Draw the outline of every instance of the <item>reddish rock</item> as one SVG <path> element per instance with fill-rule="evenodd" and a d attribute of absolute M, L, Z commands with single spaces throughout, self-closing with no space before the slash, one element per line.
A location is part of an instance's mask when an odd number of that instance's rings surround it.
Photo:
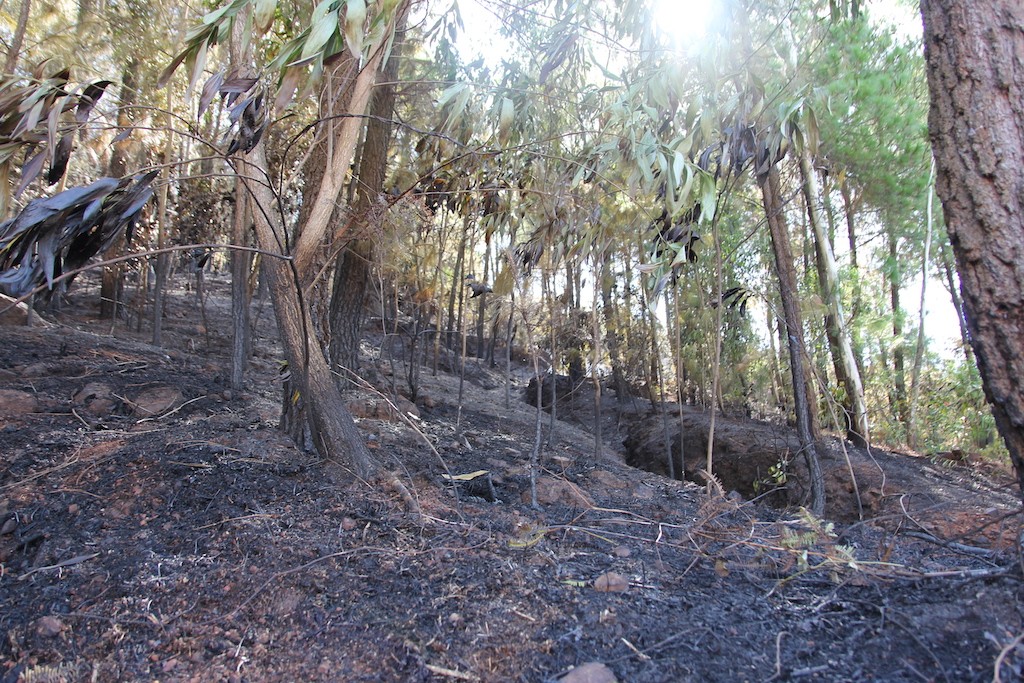
<path fill-rule="evenodd" d="M 576 667 L 563 677 L 559 679 L 560 683 L 617 683 L 617 680 L 613 672 L 605 665 L 599 662 L 591 662 Z"/>
<path fill-rule="evenodd" d="M 183 399 L 181 392 L 176 388 L 169 386 L 157 386 L 143 391 L 132 400 L 133 414 L 137 417 L 144 418 L 159 415 L 180 404 Z"/>
<path fill-rule="evenodd" d="M 14 417 L 35 412 L 38 408 L 38 402 L 34 395 L 26 392 L 15 390 L 0 389 L 0 416 Z"/>

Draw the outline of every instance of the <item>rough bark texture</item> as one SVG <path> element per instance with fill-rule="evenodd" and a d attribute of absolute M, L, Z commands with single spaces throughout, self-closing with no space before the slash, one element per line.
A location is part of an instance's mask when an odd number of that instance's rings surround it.
<path fill-rule="evenodd" d="M 1024 391 L 1020 390 L 1024 369 L 1024 5 L 1018 0 L 975 2 L 968 0 L 922 0 L 924 24 L 927 71 L 931 98 L 929 129 L 937 167 L 937 194 L 941 198 L 959 274 L 964 306 L 972 344 L 995 421 L 1007 445 L 1021 488 L 1024 493 Z"/>
<path fill-rule="evenodd" d="M 379 79 L 381 83 L 371 96 L 370 115 L 358 167 L 356 199 L 354 209 L 354 238 L 337 258 L 330 307 L 330 322 L 331 328 L 330 355 L 333 365 L 340 366 L 343 384 L 348 381 L 344 370 L 357 371 L 360 339 L 373 252 L 374 240 L 367 228 L 373 222 L 372 213 L 383 190 L 387 167 L 387 154 L 390 142 L 392 126 L 391 121 L 396 97 L 397 65 L 400 39 L 396 37 L 396 45 L 386 63 Z"/>
<path fill-rule="evenodd" d="M 797 433 L 808 470 L 810 489 L 809 509 L 819 516 L 824 512 L 825 502 L 824 481 L 812 428 L 812 418 L 804 367 L 804 336 L 798 298 L 797 279 L 788 229 L 783 218 L 783 208 L 777 171 L 773 166 L 766 181 L 761 184 L 763 201 L 766 212 L 775 259 L 787 335 L 792 380 Z"/>

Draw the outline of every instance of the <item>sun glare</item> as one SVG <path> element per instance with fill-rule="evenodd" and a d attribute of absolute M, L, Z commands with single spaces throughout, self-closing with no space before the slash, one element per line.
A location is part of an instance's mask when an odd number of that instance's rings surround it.
<path fill-rule="evenodd" d="M 717 8 L 717 0 L 654 0 L 652 8 L 652 20 L 655 30 L 660 33 L 678 49 L 689 50 L 702 40 L 708 30 Z"/>

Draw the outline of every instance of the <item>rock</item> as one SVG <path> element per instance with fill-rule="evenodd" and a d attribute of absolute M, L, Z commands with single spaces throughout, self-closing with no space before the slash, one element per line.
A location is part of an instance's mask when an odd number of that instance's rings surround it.
<path fill-rule="evenodd" d="M 72 402 L 75 407 L 83 410 L 96 417 L 102 417 L 110 414 L 117 408 L 118 402 L 113 395 L 113 390 L 109 385 L 99 382 L 90 382 L 72 396 Z"/>
<path fill-rule="evenodd" d="M 6 295 L 0 294 L 0 326 L 24 326 L 28 317 L 29 307 L 23 302 L 13 305 L 16 300 Z M 32 314 L 32 326 L 52 326 L 52 324 L 42 319 L 37 313 Z"/>
<path fill-rule="evenodd" d="M 593 507 L 593 502 L 585 492 L 577 486 L 573 485 L 566 481 L 547 476 L 542 476 L 537 479 L 537 503 L 544 505 L 558 503 L 569 505 L 587 507 Z M 530 503 L 530 492 L 528 488 L 521 493 L 523 502 Z"/>
<path fill-rule="evenodd" d="M 599 592 L 622 592 L 627 590 L 629 586 L 628 580 L 620 574 L 613 572 L 608 572 L 598 577 L 594 582 L 594 589 Z"/>
<path fill-rule="evenodd" d="M 142 418 L 151 417 L 161 414 L 180 404 L 183 399 L 181 392 L 176 388 L 164 385 L 150 388 L 145 390 L 136 396 L 132 401 L 134 416 Z"/>
<path fill-rule="evenodd" d="M 15 417 L 35 412 L 38 408 L 38 403 L 34 395 L 26 392 L 15 390 L 0 389 L 0 416 Z"/>
<path fill-rule="evenodd" d="M 418 418 L 420 414 L 419 410 L 414 403 L 405 398 L 400 396 L 390 402 L 382 397 L 369 396 L 356 398 L 348 401 L 346 405 L 354 417 L 364 419 L 374 419 L 388 421 L 400 421 L 399 417 L 391 403 L 404 415 L 411 415 Z"/>
<path fill-rule="evenodd" d="M 610 489 L 620 490 L 628 488 L 630 484 L 620 476 L 606 470 L 595 470 L 590 473 L 590 478 Z"/>
<path fill-rule="evenodd" d="M 563 677 L 559 679 L 560 683 L 618 683 L 614 674 L 605 664 L 598 662 L 591 662 L 576 667 Z"/>
<path fill-rule="evenodd" d="M 58 636 L 64 630 L 64 623 L 59 619 L 52 616 L 44 616 L 35 621 L 34 628 L 37 635 L 44 638 L 50 638 Z"/>

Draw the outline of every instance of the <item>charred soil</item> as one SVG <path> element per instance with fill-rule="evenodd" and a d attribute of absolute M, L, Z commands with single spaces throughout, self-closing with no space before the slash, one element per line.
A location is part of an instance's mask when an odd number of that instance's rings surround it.
<path fill-rule="evenodd" d="M 1019 502 L 1008 477 L 890 452 L 846 455 L 833 443 L 830 491 L 845 502 L 825 520 L 732 496 L 709 495 L 704 487 L 628 466 L 623 439 L 663 441 L 644 420 L 666 421 L 643 412 L 602 430 L 604 449 L 596 454 L 592 436 L 576 425 L 544 417 L 536 509 L 530 505 L 529 457 L 536 435 L 536 411 L 523 401 L 523 384 L 506 389 L 502 376 L 468 361 L 471 378 L 460 387 L 459 377 L 422 367 L 415 405 L 391 393 L 406 376 L 400 359 L 380 356 L 387 344 L 367 345 L 366 364 L 378 388 L 352 396 L 367 443 L 414 498 L 418 512 L 387 483 L 336 484 L 330 468 L 277 432 L 279 354 L 267 305 L 256 313 L 258 336 L 247 391 L 228 389 L 228 320 L 225 281 L 211 278 L 205 328 L 197 322 L 195 293 L 171 293 L 163 348 L 144 343 L 146 335 L 96 319 L 89 286 L 74 292 L 69 306 L 47 324 L 0 329 L 0 681 L 547 681 L 598 670 L 573 667 L 599 662 L 620 681 L 952 681 L 1013 680 L 1024 668 Z M 784 429 L 733 418 L 721 423 L 723 443 L 742 444 L 721 458 L 743 461 L 744 450 L 792 439 Z M 696 434 L 703 418 L 686 408 L 667 417 Z"/>

